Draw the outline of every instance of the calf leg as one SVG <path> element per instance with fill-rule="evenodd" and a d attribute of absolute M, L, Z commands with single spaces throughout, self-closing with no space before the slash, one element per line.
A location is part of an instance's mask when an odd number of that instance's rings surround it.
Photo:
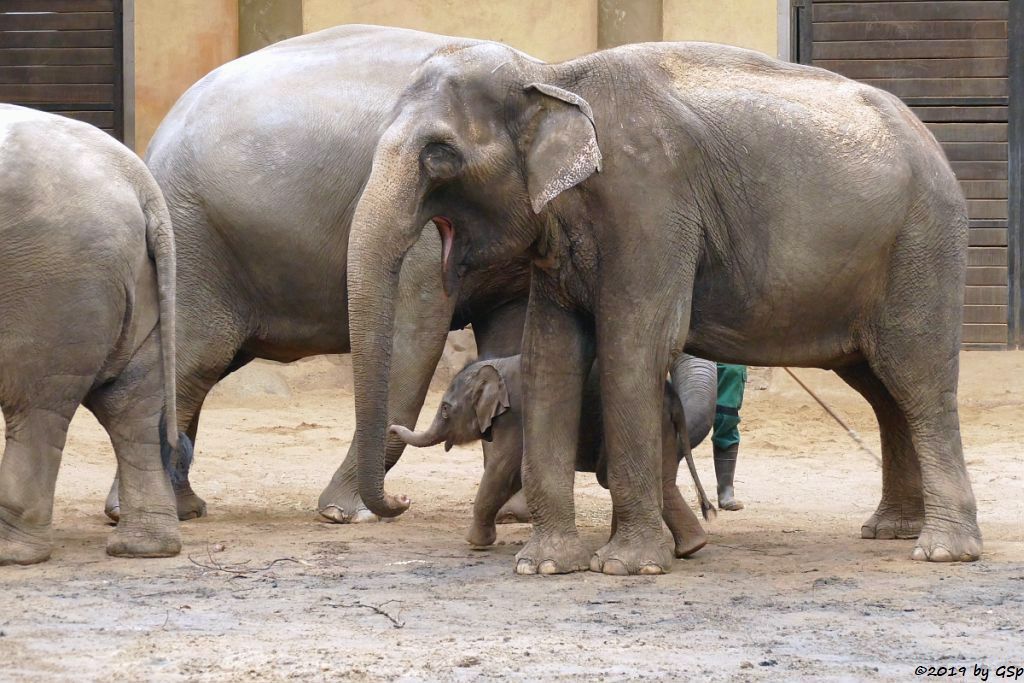
<path fill-rule="evenodd" d="M 677 558 L 688 557 L 704 547 L 708 538 L 698 519 L 681 495 L 677 484 L 678 458 L 676 429 L 667 415 L 662 428 L 662 492 L 663 502 L 662 517 L 672 534 L 674 543 L 674 553 Z M 683 440 L 687 448 L 690 445 Z"/>

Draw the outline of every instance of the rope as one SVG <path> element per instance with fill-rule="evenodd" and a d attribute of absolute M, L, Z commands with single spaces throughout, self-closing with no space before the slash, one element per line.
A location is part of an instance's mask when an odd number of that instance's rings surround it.
<path fill-rule="evenodd" d="M 841 426 L 858 446 L 862 450 L 873 457 L 880 468 L 882 464 L 881 458 L 870 448 L 865 444 L 857 432 L 844 422 L 844 420 L 838 415 L 812 390 L 802 381 L 798 377 L 790 368 L 786 367 L 784 369 L 797 383 L 801 387 Z"/>

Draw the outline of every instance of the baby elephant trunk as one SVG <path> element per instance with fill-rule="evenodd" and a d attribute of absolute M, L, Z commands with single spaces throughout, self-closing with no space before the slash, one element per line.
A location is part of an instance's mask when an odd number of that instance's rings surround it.
<path fill-rule="evenodd" d="M 439 413 L 428 429 L 421 431 L 413 431 L 401 425 L 391 425 L 388 431 L 395 435 L 407 444 L 416 447 L 426 447 L 435 445 L 442 442 L 446 436 L 445 431 L 446 422 Z"/>

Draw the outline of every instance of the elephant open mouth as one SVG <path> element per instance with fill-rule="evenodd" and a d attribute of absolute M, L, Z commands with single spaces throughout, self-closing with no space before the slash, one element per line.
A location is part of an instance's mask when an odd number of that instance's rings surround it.
<path fill-rule="evenodd" d="M 436 216 L 431 219 L 437 228 L 442 241 L 442 278 L 445 294 L 449 297 L 454 296 L 461 275 L 456 268 L 450 267 L 450 258 L 454 242 L 455 230 L 450 220 L 442 216 Z"/>

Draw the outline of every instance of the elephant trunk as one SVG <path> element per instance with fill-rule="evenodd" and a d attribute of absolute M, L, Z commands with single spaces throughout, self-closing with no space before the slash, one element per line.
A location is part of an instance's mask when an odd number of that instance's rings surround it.
<path fill-rule="evenodd" d="M 356 414 L 355 442 L 358 455 L 358 491 L 367 509 L 382 517 L 394 517 L 408 509 L 409 501 L 405 496 L 393 496 L 384 492 L 386 429 L 388 414 L 388 388 L 399 274 L 405 254 L 417 240 L 424 221 L 419 221 L 421 184 L 418 155 L 407 123 L 395 122 L 378 143 L 369 179 L 355 211 L 350 236 L 347 270 L 348 300 Z"/>
<path fill-rule="evenodd" d="M 408 445 L 416 447 L 426 447 L 435 445 L 442 442 L 447 437 L 447 424 L 443 417 L 439 413 L 428 429 L 420 431 L 413 431 L 401 425 L 393 425 L 389 428 L 389 432 L 395 435 Z"/>

